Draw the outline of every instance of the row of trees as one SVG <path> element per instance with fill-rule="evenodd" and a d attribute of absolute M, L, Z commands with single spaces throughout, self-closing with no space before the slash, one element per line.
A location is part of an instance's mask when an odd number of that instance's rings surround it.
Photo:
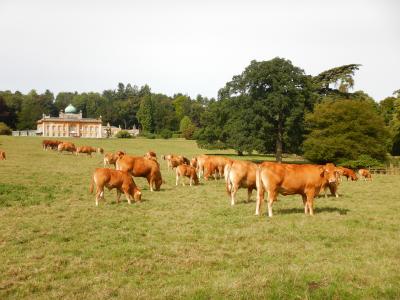
<path fill-rule="evenodd" d="M 64 109 L 71 102 L 77 109 L 82 111 L 84 117 L 97 118 L 102 115 L 103 124 L 121 125 L 122 128 L 130 128 L 134 125 L 150 133 L 159 133 L 163 130 L 180 131 L 181 121 L 192 129 L 200 126 L 200 117 L 206 108 L 210 100 L 200 95 L 193 99 L 185 95 L 177 94 L 172 97 L 161 94 L 152 93 L 148 85 L 140 87 L 119 83 L 116 90 L 104 90 L 102 94 L 93 92 L 85 93 L 60 92 L 56 97 L 47 89 L 44 94 L 39 94 L 34 90 L 25 95 L 18 91 L 14 93 L 7 91 L 0 92 L 0 122 L 3 122 L 13 129 L 35 129 L 36 121 L 41 118 L 43 113 L 52 116 L 58 116 L 60 110 Z"/>
<path fill-rule="evenodd" d="M 200 147 L 219 149 L 231 148 L 236 150 L 240 155 L 256 151 L 260 153 L 275 153 L 277 161 L 282 161 L 282 153 L 291 153 L 300 154 L 312 161 L 322 163 L 328 161 L 344 164 L 357 164 L 361 156 L 364 161 L 375 162 L 384 160 L 388 152 L 396 155 L 400 155 L 400 91 L 378 103 L 362 91 L 350 92 L 354 84 L 354 74 L 361 65 L 354 64 L 342 66 L 325 71 L 316 76 L 307 75 L 301 68 L 295 66 L 288 60 L 281 58 L 275 58 L 269 61 L 254 61 L 240 74 L 232 78 L 218 93 L 218 100 L 198 96 L 194 99 L 182 94 L 177 94 L 171 97 L 161 94 L 152 93 L 150 87 L 146 85 L 141 87 L 121 84 L 114 90 L 106 90 L 101 93 L 77 93 L 65 92 L 59 93 L 56 97 L 48 90 L 42 94 L 32 91 L 26 95 L 18 92 L 0 92 L 0 120 L 12 128 L 22 129 L 35 128 L 36 122 L 43 113 L 55 116 L 70 103 L 82 111 L 85 117 L 102 117 L 104 124 L 121 125 L 124 129 L 136 125 L 145 132 L 156 133 L 179 131 L 187 138 L 195 138 Z"/>
<path fill-rule="evenodd" d="M 399 132 L 400 102 L 399 95 L 386 99 L 379 104 L 361 90 L 352 94 L 349 90 L 354 86 L 354 73 L 361 65 L 354 64 L 342 66 L 325 71 L 314 77 L 306 74 L 303 70 L 295 66 L 287 59 L 276 58 L 269 61 L 254 61 L 240 74 L 236 76 L 219 91 L 218 100 L 210 104 L 207 110 L 202 116 L 202 127 L 196 135 L 199 146 L 206 148 L 234 148 L 241 156 L 244 152 L 275 153 L 277 162 L 282 160 L 282 153 L 294 153 L 303 155 L 311 161 L 321 163 L 330 161 L 341 164 L 357 165 L 360 160 L 376 163 L 385 159 L 388 152 L 399 155 L 400 136 Z"/>

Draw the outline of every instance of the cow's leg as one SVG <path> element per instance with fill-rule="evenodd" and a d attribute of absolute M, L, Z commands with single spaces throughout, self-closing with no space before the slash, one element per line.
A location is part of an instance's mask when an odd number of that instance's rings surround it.
<path fill-rule="evenodd" d="M 248 188 L 248 193 L 247 194 L 248 198 L 247 196 L 247 202 L 250 202 L 251 201 L 252 189 L 253 188 Z"/>
<path fill-rule="evenodd" d="M 191 175 L 189 178 L 189 185 L 192 186 L 192 181 L 193 177 Z"/>
<path fill-rule="evenodd" d="M 255 215 L 259 215 L 262 205 L 264 202 L 264 188 L 261 186 L 257 186 L 257 191 L 256 208 Z M 262 186 L 262 183 L 261 184 Z"/>
<path fill-rule="evenodd" d="M 273 202 L 276 201 L 277 195 L 277 191 L 273 190 L 269 190 L 271 191 L 268 191 L 268 216 L 271 217 L 273 216 L 272 209 Z"/>
<path fill-rule="evenodd" d="M 183 175 L 182 174 L 181 179 L 182 185 L 185 186 L 185 176 Z"/>
<path fill-rule="evenodd" d="M 150 191 L 153 192 L 153 180 L 150 174 L 147 178 L 147 179 L 149 186 Z"/>
<path fill-rule="evenodd" d="M 96 191 L 96 196 L 95 200 L 96 202 L 96 206 L 98 206 L 98 203 L 100 199 L 104 199 L 104 189 L 100 188 L 97 188 Z"/>
<path fill-rule="evenodd" d="M 235 184 L 236 183 L 232 183 L 231 190 L 231 206 L 234 206 L 235 204 L 235 196 L 237 192 L 238 188 Z"/>
<path fill-rule="evenodd" d="M 302 195 L 302 197 L 304 208 L 304 212 L 306 216 L 308 213 L 307 197 L 306 195 Z"/>
<path fill-rule="evenodd" d="M 131 204 L 131 196 L 128 192 L 124 191 L 125 196 L 129 204 Z"/>
<path fill-rule="evenodd" d="M 309 212 L 310 215 L 313 216 L 313 208 L 314 196 L 315 196 L 313 192 L 308 192 L 306 196 L 307 196 L 307 204 Z"/>
<path fill-rule="evenodd" d="M 176 186 L 178 186 L 179 182 L 179 175 L 177 171 L 176 173 Z"/>
<path fill-rule="evenodd" d="M 117 187 L 117 201 L 116 201 L 119 205 L 120 202 L 121 192 Z"/>

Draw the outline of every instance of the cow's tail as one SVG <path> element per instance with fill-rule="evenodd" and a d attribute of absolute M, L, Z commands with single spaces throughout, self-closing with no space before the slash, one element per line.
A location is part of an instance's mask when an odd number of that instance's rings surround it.
<path fill-rule="evenodd" d="M 94 174 L 91 178 L 91 183 L 90 184 L 89 191 L 92 195 L 94 188 Z"/>
<path fill-rule="evenodd" d="M 256 175 L 256 181 L 257 195 L 256 210 L 255 215 L 259 215 L 261 209 L 262 203 L 264 200 L 264 196 L 265 188 L 267 188 L 267 182 L 263 182 L 262 173 L 261 175 L 262 170 L 262 166 L 260 165 L 257 166 Z"/>
<path fill-rule="evenodd" d="M 229 196 L 231 195 L 232 184 L 230 178 L 230 173 L 232 165 L 229 163 L 225 165 L 224 169 L 224 173 L 226 185 L 226 191 Z"/>

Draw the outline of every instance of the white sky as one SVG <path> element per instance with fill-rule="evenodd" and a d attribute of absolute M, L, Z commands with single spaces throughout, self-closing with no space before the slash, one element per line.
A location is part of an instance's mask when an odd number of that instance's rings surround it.
<path fill-rule="evenodd" d="M 98 91 L 116 88 L 118 82 L 140 85 L 149 84 L 153 91 L 170 95 L 179 92 L 193 96 L 199 94 L 215 98 L 219 89 L 235 75 L 241 73 L 251 60 L 268 60 L 277 56 L 289 59 L 308 74 L 315 75 L 329 68 L 351 63 L 359 63 L 363 65 L 357 73 L 355 90 L 362 89 L 378 101 L 392 94 L 394 90 L 400 89 L 400 0 L 370 0 L 358 1 L 344 0 L 330 1 L 306 0 L 248 1 L 176 0 L 167 1 L 145 0 L 141 1 L 27 0 L 0 0 L 0 89 L 25 92 L 35 89 L 42 93 L 47 88 L 56 93 L 63 91 Z"/>

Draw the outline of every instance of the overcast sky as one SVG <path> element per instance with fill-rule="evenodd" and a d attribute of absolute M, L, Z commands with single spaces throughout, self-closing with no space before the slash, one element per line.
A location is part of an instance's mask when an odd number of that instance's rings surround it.
<path fill-rule="evenodd" d="M 193 1 L 187 0 L 157 1 L 111 1 L 38 0 L 32 1 L 0 0 L 0 90 L 19 90 L 26 93 L 33 88 L 40 92 L 49 89 L 55 93 L 62 91 L 94 91 L 101 92 L 105 89 L 116 88 L 118 82 L 129 83 L 138 85 L 149 84 L 153 92 L 160 92 L 169 95 L 179 92 L 193 96 L 199 94 L 215 98 L 219 89 L 235 75 L 241 73 L 251 60 L 269 60 L 277 56 L 289 59 L 308 74 L 315 75 L 327 69 L 345 64 L 358 63 L 364 65 L 355 75 L 355 90 L 362 89 L 378 101 L 392 94 L 394 90 L 400 89 L 400 0 L 353 1 L 349 0 L 329 1 L 308 0 L 266 1 L 245 0 L 241 1 Z"/>

